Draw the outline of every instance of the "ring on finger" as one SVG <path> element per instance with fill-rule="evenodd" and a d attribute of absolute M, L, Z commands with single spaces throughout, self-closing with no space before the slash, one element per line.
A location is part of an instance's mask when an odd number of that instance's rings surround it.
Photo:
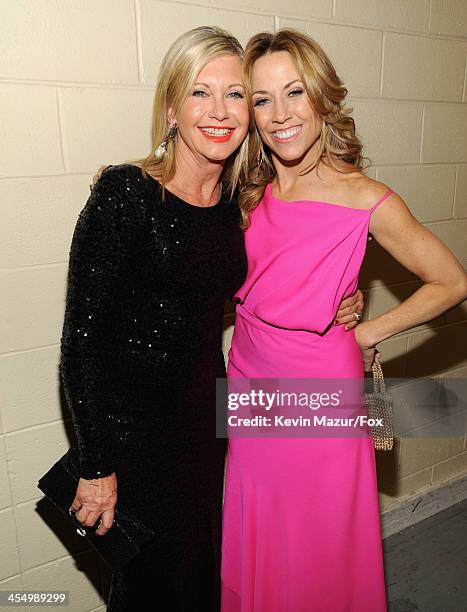
<path fill-rule="evenodd" d="M 353 315 L 354 319 L 359 322 L 361 320 L 362 316 L 362 315 L 356 312 L 354 312 Z"/>

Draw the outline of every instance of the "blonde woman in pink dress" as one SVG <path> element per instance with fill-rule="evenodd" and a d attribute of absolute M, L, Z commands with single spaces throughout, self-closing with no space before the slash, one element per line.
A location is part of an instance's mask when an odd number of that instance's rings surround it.
<path fill-rule="evenodd" d="M 413 217 L 401 198 L 388 187 L 362 174 L 362 145 L 355 133 L 355 125 L 343 103 L 347 92 L 326 55 L 314 41 L 292 29 L 255 35 L 247 45 L 244 61 L 244 80 L 251 100 L 254 122 L 252 160 L 259 159 L 252 171 L 250 184 L 239 197 L 245 225 L 249 274 L 238 294 L 239 301 L 227 376 L 255 378 L 361 378 L 374 360 L 376 343 L 433 318 L 466 298 L 466 274 L 449 249 Z M 386 602 L 374 451 L 370 437 L 316 438 L 230 438 L 229 443 L 223 525 L 222 612 L 385 612 Z M 346 333 L 342 326 L 332 325 L 339 302 L 355 291 L 369 233 L 391 254 L 425 283 L 404 303 Z"/>

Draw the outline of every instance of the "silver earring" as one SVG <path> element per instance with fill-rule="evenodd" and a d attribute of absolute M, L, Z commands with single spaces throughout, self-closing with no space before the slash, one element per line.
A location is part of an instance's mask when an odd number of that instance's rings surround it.
<path fill-rule="evenodd" d="M 177 127 L 175 123 L 169 127 L 169 129 L 165 138 L 157 148 L 154 153 L 155 158 L 162 158 L 166 153 L 169 141 L 174 139 L 177 133 Z"/>
<path fill-rule="evenodd" d="M 256 175 L 255 180 L 257 180 L 260 174 L 260 172 L 262 168 L 263 163 L 265 159 L 263 148 L 260 144 L 256 160 Z"/>

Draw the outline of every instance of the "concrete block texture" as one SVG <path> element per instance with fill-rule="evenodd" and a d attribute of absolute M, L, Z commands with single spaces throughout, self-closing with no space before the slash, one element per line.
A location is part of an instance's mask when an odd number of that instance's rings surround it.
<path fill-rule="evenodd" d="M 451 324 L 444 327 L 424 331 L 408 335 L 408 358 L 407 377 L 432 377 L 465 365 L 466 359 L 465 351 L 467 332 L 467 321 Z"/>
<path fill-rule="evenodd" d="M 4 292 L 4 296 L 0 308 L 0 342 L 3 352 L 8 352 L 43 346 L 56 343 L 60 340 L 63 322 L 66 286 L 67 265 L 54 265 L 42 267 L 29 267 L 0 271 L 0 282 Z"/>
<path fill-rule="evenodd" d="M 353 116 L 355 120 L 357 132 L 363 140 L 366 154 L 374 165 L 385 164 L 410 164 L 419 162 L 422 125 L 422 104 L 395 101 L 351 99 L 350 104 L 354 109 Z"/>
<path fill-rule="evenodd" d="M 72 234 L 79 214 L 89 195 L 90 174 L 76 175 L 9 179 L 0 181 L 0 200 L 2 204 L 2 222 L 0 226 L 0 258 L 3 266 L 15 267 L 54 263 L 67 262 Z"/>
<path fill-rule="evenodd" d="M 22 578 L 19 574 L 15 576 L 0 581 L 0 587 L 3 589 L 10 589 L 21 590 L 22 586 Z M 18 608 L 23 612 L 24 612 L 24 608 Z"/>
<path fill-rule="evenodd" d="M 381 69 L 382 33 L 371 30 L 290 19 L 280 18 L 278 22 L 280 27 L 291 27 L 298 30 L 303 31 L 318 42 L 329 56 L 334 65 L 339 76 L 352 96 L 375 97 L 379 96 Z M 359 70 L 355 70 L 355 65 L 359 65 Z"/>
<path fill-rule="evenodd" d="M 434 221 L 451 219 L 453 215 L 453 207 L 456 173 L 456 166 L 452 164 L 425 164 L 423 165 L 386 166 L 377 168 L 377 180 L 381 181 L 389 186 L 397 192 L 405 202 L 415 217 L 422 222 Z"/>
<path fill-rule="evenodd" d="M 397 488 L 395 492 L 396 497 L 400 498 L 414 493 L 429 486 L 431 484 L 432 474 L 432 468 L 427 468 L 409 476 L 404 477 L 399 480 L 397 484 Z"/>
<path fill-rule="evenodd" d="M 26 501 L 40 499 L 43 495 L 36 485 L 39 479 L 68 449 L 70 445 L 70 438 L 66 430 L 70 431 L 71 424 L 59 421 L 53 423 L 32 427 L 6 435 L 6 442 L 7 463 L 9 472 L 13 501 L 17 504 Z"/>
<path fill-rule="evenodd" d="M 335 18 L 351 23 L 371 25 L 387 29 L 392 28 L 407 30 L 426 31 L 428 27 L 430 0 L 412 0 L 409 2 L 406 0 L 386 0 L 383 2 L 376 2 L 373 0 L 335 0 Z"/>
<path fill-rule="evenodd" d="M 426 436 L 413 438 L 401 438 L 400 443 L 400 462 L 398 470 L 398 477 L 402 479 L 418 472 L 451 456 L 460 454 L 463 449 L 463 438 L 443 438 L 439 437 L 429 438 L 430 430 L 436 430 L 437 425 L 428 424 L 422 427 L 426 430 Z"/>
<path fill-rule="evenodd" d="M 274 16 L 227 10 L 214 7 L 193 6 L 186 10 L 177 3 L 148 0 L 138 0 L 139 14 L 139 22 L 141 30 L 141 46 L 142 78 L 143 82 L 153 85 L 156 81 L 161 61 L 165 53 L 176 38 L 192 28 L 204 25 L 217 25 L 229 31 L 237 37 L 240 41 L 244 45 L 253 34 L 263 31 L 274 31 Z M 234 4 L 229 2 L 229 8 L 238 7 Z"/>
<path fill-rule="evenodd" d="M 282 0 L 239 0 L 235 6 L 241 9 L 256 11 L 278 15 L 292 15 L 297 17 L 332 18 L 333 5 L 332 0 L 308 0 L 304 3 L 303 0 L 289 0 L 285 2 Z M 230 0 L 212 0 L 212 4 L 231 8 L 235 5 Z"/>
<path fill-rule="evenodd" d="M 70 417 L 64 402 L 61 404 L 59 378 L 59 345 L 55 345 L 48 347 L 0 356 L 0 377 L 4 384 L 3 400 L 1 410 L 4 432 L 10 432 Z"/>
<path fill-rule="evenodd" d="M 66 450 L 74 438 L 72 423 L 60 389 L 58 366 L 66 287 L 68 254 L 75 222 L 89 195 L 89 185 L 98 166 L 143 158 L 151 151 L 151 122 L 155 83 L 162 58 L 175 37 L 198 25 L 218 25 L 234 33 L 244 45 L 254 33 L 294 26 L 315 38 L 329 55 L 349 92 L 348 102 L 371 164 L 369 175 L 389 185 L 401 195 L 415 216 L 452 248 L 467 268 L 467 106 L 466 102 L 467 4 L 464 0 L 208 0 L 46 0 L 18 0 L 0 3 L 0 266 L 0 371 L 2 402 L 0 408 L 0 587 L 31 590 L 49 585 L 71 591 L 70 611 L 104 611 L 102 573 L 98 560 L 36 487 L 38 479 Z M 455 307 L 435 321 L 380 343 L 386 377 L 467 377 L 467 303 Z M 381 510 L 395 507 L 407 496 L 467 473 L 467 438 L 428 438 L 434 423 L 426 421 L 426 437 L 400 440 L 392 462 L 378 470 Z M 369 240 L 359 286 L 365 290 L 368 318 L 393 307 L 419 286 L 419 280 L 373 242 Z M 233 306 L 226 311 L 222 346 L 226 360 L 234 328 Z M 460 418 L 448 409 L 442 419 Z M 386 491 L 385 479 L 395 484 Z"/>
<path fill-rule="evenodd" d="M 427 227 L 443 241 L 447 244 L 461 262 L 465 269 L 467 269 L 467 243 L 465 239 L 467 232 L 467 219 L 461 219 L 461 220 L 441 222 L 426 223 Z"/>
<path fill-rule="evenodd" d="M 66 162 L 69 171 L 75 173 L 84 173 L 89 175 L 89 182 L 99 166 L 105 164 L 115 164 L 134 159 L 146 157 L 151 149 L 150 133 L 152 117 L 152 110 L 154 94 L 150 89 L 127 89 L 67 88 L 60 91 L 60 98 L 63 111 L 63 123 L 62 127 Z"/>
<path fill-rule="evenodd" d="M 466 42 L 391 33 L 386 33 L 384 39 L 383 84 L 382 95 L 389 98 L 452 101 L 461 101 L 464 82 L 464 70 L 467 47 Z"/>
<path fill-rule="evenodd" d="M 381 354 L 381 361 L 385 377 L 400 378 L 407 376 L 406 375 L 407 343 L 407 337 L 395 337 L 378 344 L 378 350 Z"/>
<path fill-rule="evenodd" d="M 54 589 L 58 591 L 70 591 L 70 602 L 66 609 L 70 612 L 82 612 L 96 608 L 103 601 L 100 592 L 100 574 L 97 558 L 95 552 L 86 552 L 73 557 L 69 556 L 26 571 L 24 575 L 25 590 L 42 590 L 44 585 L 54 585 Z"/>
<path fill-rule="evenodd" d="M 0 511 L 0 540 L 2 543 L 2 562 L 0 565 L 0 579 L 6 579 L 20 572 L 19 551 L 15 519 L 12 508 L 8 508 Z"/>
<path fill-rule="evenodd" d="M 0 436 L 0 510 L 10 507 L 12 502 L 9 479 L 7 462 L 6 459 L 6 450 L 4 436 Z"/>
<path fill-rule="evenodd" d="M 73 527 L 64 514 L 46 500 L 40 500 L 39 502 L 33 501 L 21 504 L 17 507 L 17 522 L 20 529 L 18 536 L 20 547 L 22 551 L 21 559 L 23 568 L 23 572 L 66 557 L 70 554 L 76 555 L 89 550 L 89 546 L 75 531 Z"/>
<path fill-rule="evenodd" d="M 463 37 L 467 37 L 467 3 L 463 0 L 431 0 L 430 31 L 436 34 L 443 34 Z"/>
<path fill-rule="evenodd" d="M 15 79 L 30 79 L 48 81 L 61 81 L 111 83 L 138 83 L 137 54 L 135 40 L 135 13 L 133 0 L 100 0 L 96 3 L 89 0 L 77 0 L 38 2 L 34 0 L 17 0 L 2 3 L 0 10 L 0 76 Z"/>
<path fill-rule="evenodd" d="M 430 103 L 426 104 L 423 129 L 423 144 L 421 150 L 421 161 L 425 163 L 446 162 L 467 162 L 467 104 Z"/>
<path fill-rule="evenodd" d="M 458 219 L 462 218 L 463 219 L 467 218 L 467 164 L 458 164 L 457 171 L 457 177 L 455 195 L 454 218 Z"/>
<path fill-rule="evenodd" d="M 2 118 L 0 125 L 0 139 L 2 143 L 0 155 L 0 177 L 51 175 L 62 173 L 64 169 L 60 138 L 57 93 L 54 87 L 34 85 L 0 83 L 0 114 Z"/>
<path fill-rule="evenodd" d="M 439 482 L 448 480 L 464 473 L 467 471 L 467 451 L 461 453 L 437 464 L 433 468 L 433 482 Z"/>

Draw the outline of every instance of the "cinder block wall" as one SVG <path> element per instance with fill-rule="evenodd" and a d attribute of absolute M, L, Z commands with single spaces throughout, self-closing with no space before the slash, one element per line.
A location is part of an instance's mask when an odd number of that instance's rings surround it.
<path fill-rule="evenodd" d="M 89 182 L 98 165 L 142 156 L 148 152 L 153 85 L 163 53 L 178 34 L 201 24 L 221 24 L 245 42 L 255 32 L 289 26 L 302 29 L 317 39 L 330 54 L 349 89 L 357 126 L 373 164 L 370 173 L 399 191 L 415 214 L 450 246 L 467 265 L 467 109 L 466 98 L 467 4 L 461 0 L 230 0 L 168 2 L 153 0 L 17 0 L 0 5 L 0 142 L 0 266 L 2 293 L 0 370 L 2 383 L 0 446 L 0 589 L 68 589 L 73 595 L 70 611 L 104 610 L 102 597 L 108 586 L 108 573 L 62 522 L 52 524 L 36 487 L 37 478 L 68 448 L 71 423 L 58 387 L 58 349 L 63 316 L 68 250 L 75 221 L 87 197 Z M 466 345 L 466 306 L 456 308 L 435 321 L 381 344 L 388 376 L 467 376 Z M 385 510 L 409 494 L 467 472 L 467 447 L 464 433 L 458 439 L 401 441 L 392 457 L 391 469 L 380 467 L 381 510 Z M 388 310 L 417 287 L 417 280 L 370 243 L 360 285 L 366 290 L 368 317 Z M 229 313 L 226 319 L 225 346 L 227 350 L 232 330 Z M 385 485 L 391 476 L 391 492 Z"/>

